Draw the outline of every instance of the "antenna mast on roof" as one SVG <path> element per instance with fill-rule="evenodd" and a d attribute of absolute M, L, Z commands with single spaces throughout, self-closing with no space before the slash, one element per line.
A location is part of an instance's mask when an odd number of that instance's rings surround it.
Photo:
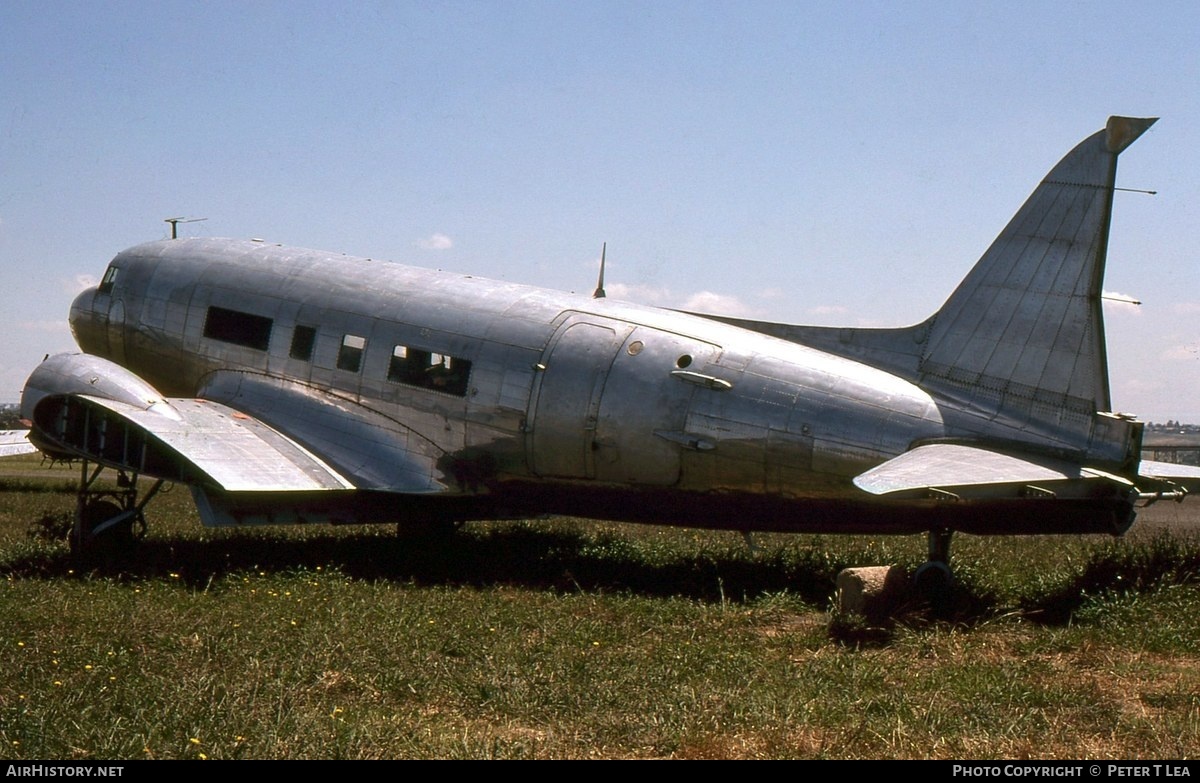
<path fill-rule="evenodd" d="M 600 266 L 598 285 L 593 294 L 593 298 L 605 298 L 606 294 L 604 290 L 604 276 L 605 266 L 606 242 L 602 244 L 602 254 Z"/>
<path fill-rule="evenodd" d="M 175 217 L 163 220 L 171 225 L 171 239 L 177 239 L 177 224 L 182 223 L 188 223 L 205 221 L 208 218 L 196 218 Z"/>

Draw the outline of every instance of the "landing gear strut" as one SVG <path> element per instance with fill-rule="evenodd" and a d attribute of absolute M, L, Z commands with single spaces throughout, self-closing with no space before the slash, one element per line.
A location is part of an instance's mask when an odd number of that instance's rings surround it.
<path fill-rule="evenodd" d="M 928 560 L 918 568 L 914 576 L 914 583 L 921 596 L 932 599 L 942 596 L 952 583 L 953 577 L 950 568 L 949 550 L 953 531 L 948 529 L 930 530 L 928 536 Z"/>
<path fill-rule="evenodd" d="M 79 559 L 87 559 L 97 556 L 107 559 L 126 553 L 146 534 L 146 524 L 143 509 L 159 490 L 164 481 L 157 479 L 139 503 L 137 490 L 138 474 L 119 471 L 116 489 L 96 488 L 95 484 L 103 469 L 98 463 L 89 471 L 89 462 L 83 461 L 81 466 L 80 487 L 77 492 L 75 519 L 69 537 L 72 555 Z"/>

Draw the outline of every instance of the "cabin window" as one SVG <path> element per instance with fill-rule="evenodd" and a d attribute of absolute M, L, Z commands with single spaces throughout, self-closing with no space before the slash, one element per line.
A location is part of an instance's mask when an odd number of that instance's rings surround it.
<path fill-rule="evenodd" d="M 205 337 L 262 351 L 268 350 L 273 320 L 262 316 L 211 306 L 208 310 L 203 333 Z"/>
<path fill-rule="evenodd" d="M 397 344 L 393 349 L 387 376 L 390 381 L 443 392 L 465 397 L 467 390 L 471 363 L 466 360 L 440 353 L 432 352 Z"/>
<path fill-rule="evenodd" d="M 308 326 L 297 325 L 294 330 L 289 354 L 291 358 L 310 362 L 315 342 L 316 328 Z"/>
<path fill-rule="evenodd" d="M 337 360 L 337 368 L 350 372 L 358 372 L 361 367 L 362 356 L 365 348 L 366 338 L 350 334 L 346 334 L 343 338 Z"/>
<path fill-rule="evenodd" d="M 111 264 L 107 269 L 97 289 L 99 293 L 106 294 L 112 291 L 119 273 L 119 267 Z"/>

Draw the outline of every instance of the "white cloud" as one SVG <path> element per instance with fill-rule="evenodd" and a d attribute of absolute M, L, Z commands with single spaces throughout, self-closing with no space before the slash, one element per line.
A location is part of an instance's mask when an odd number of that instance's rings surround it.
<path fill-rule="evenodd" d="M 435 233 L 427 238 L 417 242 L 418 246 L 427 250 L 446 250 L 453 247 L 453 240 L 447 235 L 440 233 Z"/>
<path fill-rule="evenodd" d="M 71 280 L 63 282 L 63 288 L 72 294 L 76 294 L 85 290 L 96 287 L 100 282 L 94 275 L 86 273 L 82 273 L 74 276 Z"/>
<path fill-rule="evenodd" d="M 692 311 L 731 316 L 749 316 L 750 309 L 737 298 L 706 291 L 702 291 L 691 295 L 685 302 L 682 309 Z"/>
<path fill-rule="evenodd" d="M 64 318 L 57 320 L 43 320 L 19 322 L 18 327 L 24 330 L 42 333 L 54 333 L 69 334 L 70 330 L 68 320 Z"/>
<path fill-rule="evenodd" d="M 670 292 L 665 288 L 640 285 L 633 285 L 618 282 L 605 285 L 606 295 L 611 298 L 632 302 L 662 306 L 670 298 Z"/>
<path fill-rule="evenodd" d="M 1107 312 L 1118 313 L 1128 313 L 1141 314 L 1140 302 L 1137 298 L 1130 295 L 1112 291 L 1102 291 L 1102 298 L 1103 304 Z"/>
<path fill-rule="evenodd" d="M 1200 358 L 1200 344 L 1192 344 L 1190 345 L 1176 345 L 1168 347 L 1160 352 L 1160 358 L 1167 361 L 1193 361 Z"/>

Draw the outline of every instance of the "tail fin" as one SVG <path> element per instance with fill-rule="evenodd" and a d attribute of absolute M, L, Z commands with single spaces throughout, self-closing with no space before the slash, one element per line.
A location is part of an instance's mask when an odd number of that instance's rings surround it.
<path fill-rule="evenodd" d="M 1104 129 L 1082 142 L 1054 167 L 931 321 L 919 364 L 919 383 L 985 409 L 999 409 L 1031 423 L 1060 425 L 1063 414 L 1078 414 L 1089 420 L 1094 412 L 1111 410 L 1101 296 L 1118 155 L 1156 121 L 1112 116 Z"/>
<path fill-rule="evenodd" d="M 1081 449 L 1106 438 L 1095 430 L 1095 413 L 1111 411 L 1101 296 L 1118 155 L 1157 120 L 1111 117 L 1105 129 L 1084 140 L 1052 169 L 939 311 L 920 325 L 896 329 L 870 329 L 799 326 L 719 319 L 870 364 L 910 379 L 965 408 L 1007 420 L 1014 430 L 1050 434 Z"/>

